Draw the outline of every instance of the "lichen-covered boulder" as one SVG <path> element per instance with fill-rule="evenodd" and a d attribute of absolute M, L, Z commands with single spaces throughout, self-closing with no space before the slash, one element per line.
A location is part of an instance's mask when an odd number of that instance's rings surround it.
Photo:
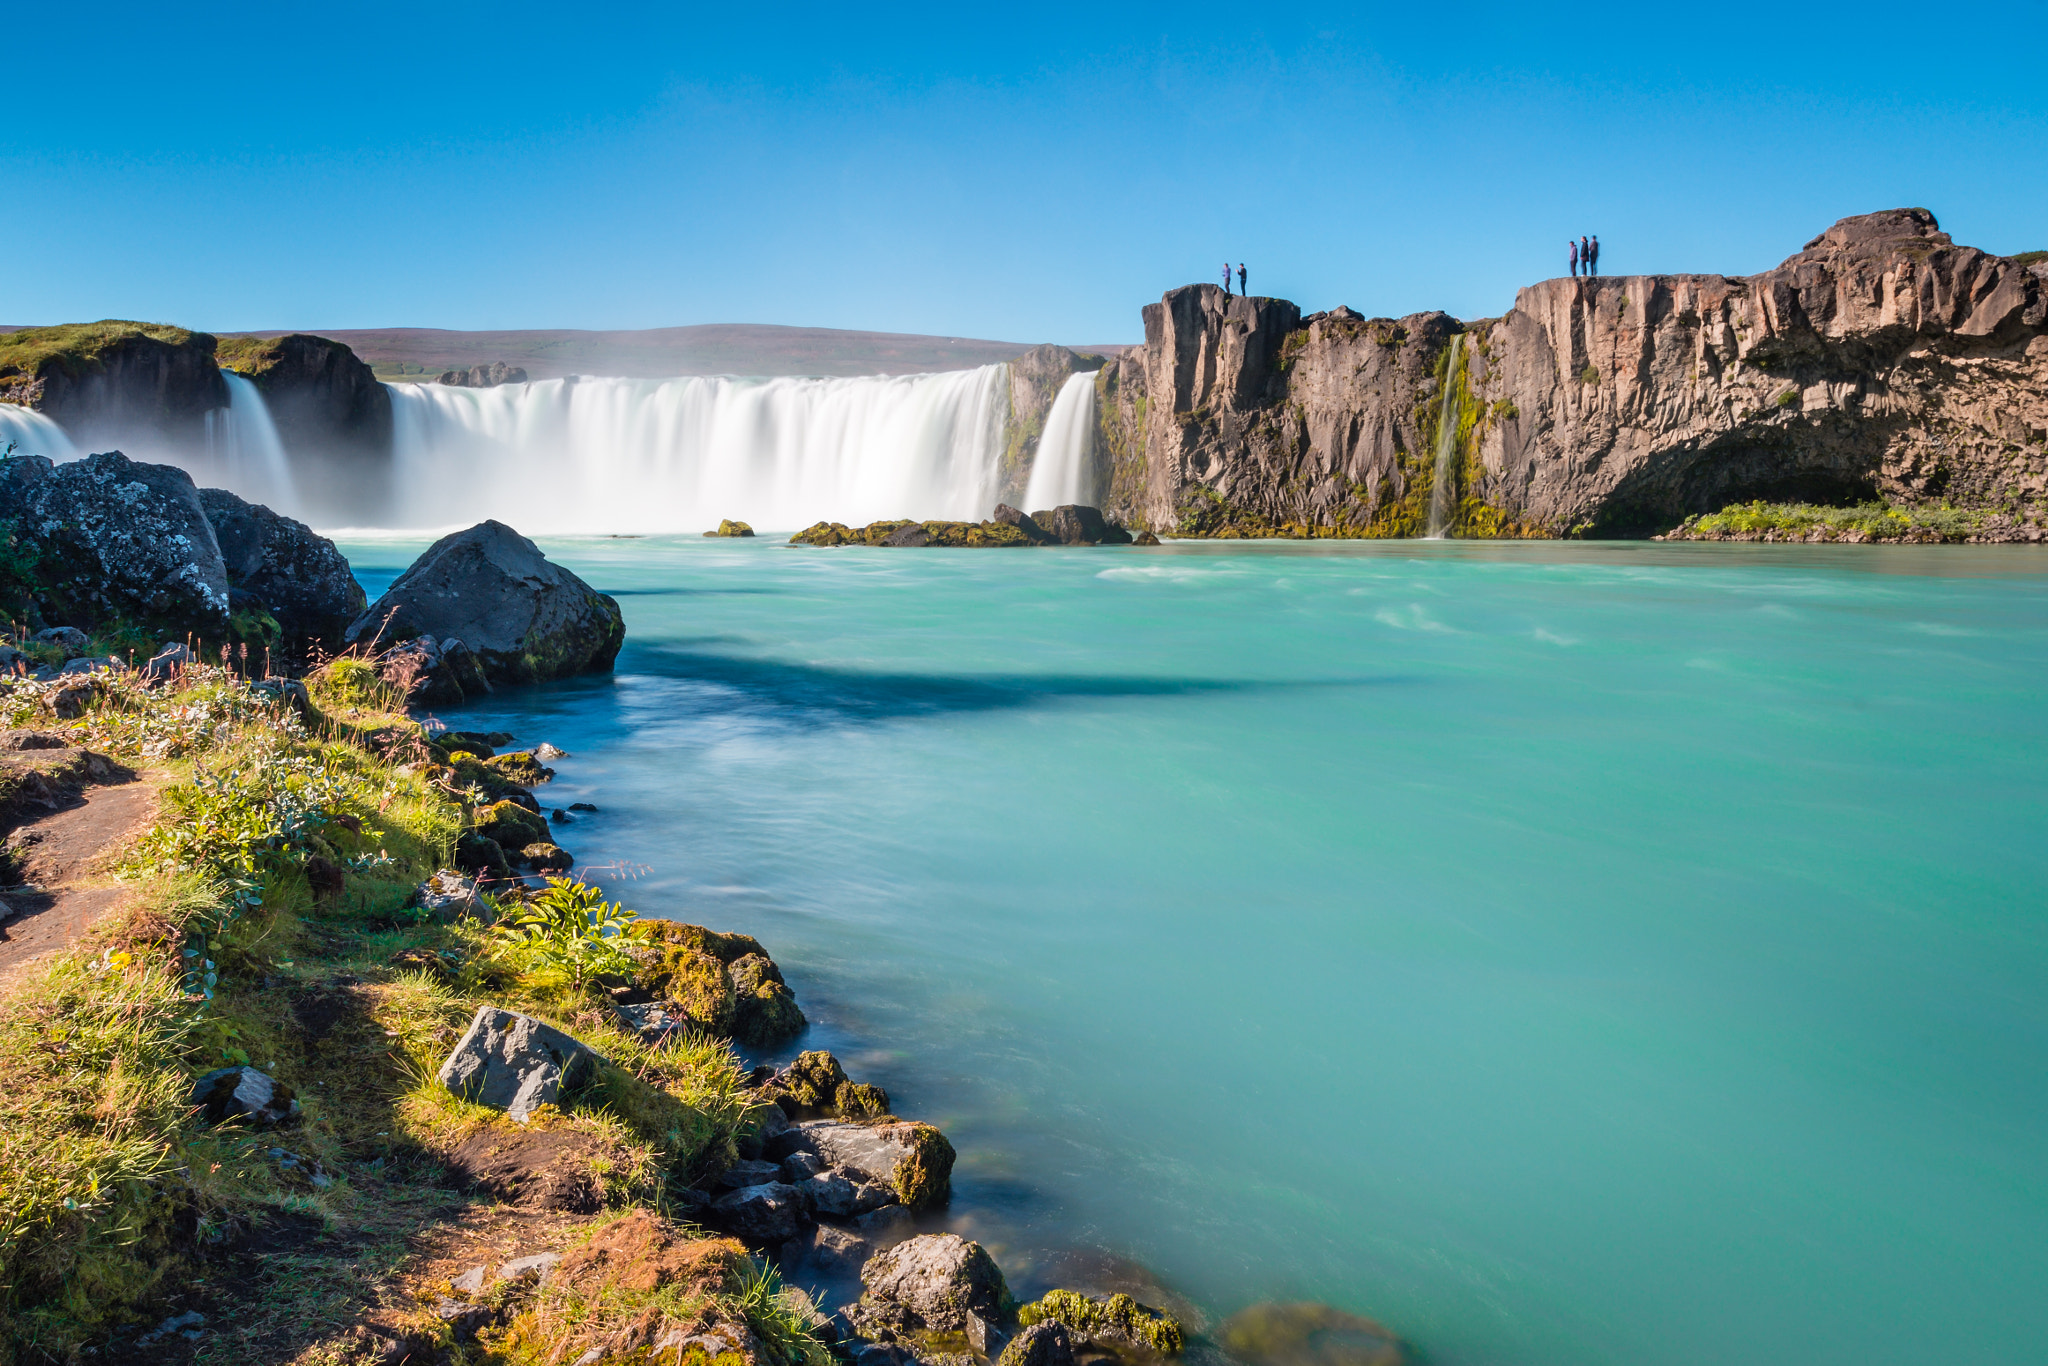
<path fill-rule="evenodd" d="M 800 1033 L 808 1024 L 777 968 L 752 936 L 713 932 L 703 927 L 668 921 L 643 921 L 638 933 L 639 943 L 632 951 L 639 966 L 636 982 L 646 992 L 672 1002 L 707 1032 L 757 1047 L 771 1047 Z"/>
<path fill-rule="evenodd" d="M 1063 1325 L 1047 1320 L 1024 1327 L 1002 1350 L 996 1366 L 1074 1366 L 1074 1353 L 1071 1339 Z"/>
<path fill-rule="evenodd" d="M 966 1332 L 970 1313 L 989 1323 L 1007 1319 L 1012 1303 L 1001 1271 L 982 1246 L 951 1233 L 916 1236 L 870 1257 L 861 1270 L 864 1293 L 849 1315 L 856 1328 L 869 1337 Z"/>
<path fill-rule="evenodd" d="M 230 608 L 228 576 L 216 538 L 191 477 L 176 467 L 135 462 L 115 450 L 57 466 L 42 456 L 17 456 L 0 471 L 0 518 L 14 522 L 16 535 L 35 551 L 38 592 L 45 615 L 80 626 L 121 618 L 218 640 L 226 633 Z"/>
<path fill-rule="evenodd" d="M 552 842 L 541 841 L 525 845 L 520 851 L 521 857 L 530 868 L 544 874 L 558 874 L 568 872 L 574 865 L 574 859 L 568 852 Z"/>
<path fill-rule="evenodd" d="M 1223 1322 L 1216 1338 L 1233 1357 L 1254 1366 L 1402 1366 L 1409 1359 L 1399 1339 L 1380 1323 L 1318 1302 L 1266 1303 L 1252 1305 Z"/>
<path fill-rule="evenodd" d="M 486 678 L 495 683 L 531 683 L 611 668 L 624 639 L 623 616 L 615 600 L 594 590 L 568 570 L 547 560 L 532 542 L 501 522 L 489 521 L 438 540 L 347 629 L 348 643 L 415 638 L 460 639 L 475 653 Z"/>
<path fill-rule="evenodd" d="M 333 541 L 318 535 L 304 524 L 247 501 L 224 489 L 201 489 L 197 496 L 215 535 L 231 590 L 252 594 L 277 621 L 290 649 L 316 645 L 338 652 L 347 626 L 366 609 L 366 596 Z"/>
<path fill-rule="evenodd" d="M 943 1203 L 950 1194 L 950 1175 L 955 1159 L 954 1147 L 934 1126 L 917 1122 L 857 1123 L 840 1119 L 799 1122 L 784 1139 L 793 1151 L 810 1151 L 832 1166 L 893 1190 L 902 1204 L 915 1211 Z"/>
<path fill-rule="evenodd" d="M 484 1005 L 478 1009 L 469 1028 L 437 1072 L 437 1080 L 452 1093 L 471 1102 L 506 1110 L 512 1119 L 524 1123 L 539 1106 L 559 1103 L 564 1091 L 586 1082 L 605 1059 L 574 1038 L 534 1018 Z"/>
<path fill-rule="evenodd" d="M 1021 1324 L 1059 1323 L 1075 1341 L 1095 1346 L 1155 1356 L 1178 1356 L 1186 1346 L 1182 1326 L 1172 1316 L 1143 1305 L 1125 1293 L 1098 1299 L 1073 1290 L 1050 1290 L 1042 1299 L 1019 1310 L 1018 1319 Z"/>

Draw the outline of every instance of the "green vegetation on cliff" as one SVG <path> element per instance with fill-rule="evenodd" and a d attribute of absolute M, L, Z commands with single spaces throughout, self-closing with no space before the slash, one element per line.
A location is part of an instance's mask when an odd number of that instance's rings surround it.
<path fill-rule="evenodd" d="M 1669 540 L 1783 540 L 1933 542 L 1963 541 L 1984 531 L 1991 515 L 1984 511 L 1937 507 L 1904 507 L 1875 502 L 1846 507 L 1754 501 L 1723 508 L 1720 512 L 1691 516 L 1663 538 Z"/>
<path fill-rule="evenodd" d="M 103 320 L 99 322 L 28 328 L 0 335 L 0 381 L 15 377 L 36 377 L 52 362 L 75 377 L 95 367 L 106 351 L 139 337 L 179 348 L 207 335 L 170 325 L 121 320 Z"/>

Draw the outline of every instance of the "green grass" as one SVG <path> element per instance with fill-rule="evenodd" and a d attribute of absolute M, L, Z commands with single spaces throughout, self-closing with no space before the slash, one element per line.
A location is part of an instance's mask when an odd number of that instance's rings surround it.
<path fill-rule="evenodd" d="M 1773 532 L 1804 534 L 1820 528 L 1838 537 L 1852 532 L 1869 541 L 1921 539 L 1963 540 L 1983 526 L 1985 513 L 1949 508 L 1894 507 L 1877 501 L 1848 507 L 1755 501 L 1727 507 L 1718 512 L 1687 518 L 1678 531 L 1717 535 L 1759 534 Z"/>
<path fill-rule="evenodd" d="M 0 378 L 16 375 L 36 375 L 51 360 L 75 376 L 94 366 L 107 348 L 141 337 L 175 346 L 183 346 L 204 335 L 171 325 L 119 320 L 104 320 L 99 322 L 30 328 L 0 335 Z"/>
<path fill-rule="evenodd" d="M 2024 268 L 2031 266 L 2048 259 L 2048 251 L 2029 251 L 2015 254 L 2007 259 Z"/>

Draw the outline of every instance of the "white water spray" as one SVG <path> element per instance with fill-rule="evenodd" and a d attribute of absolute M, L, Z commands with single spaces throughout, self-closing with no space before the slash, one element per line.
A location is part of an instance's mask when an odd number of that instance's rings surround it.
<path fill-rule="evenodd" d="M 13 443 L 16 455 L 41 455 L 54 462 L 75 461 L 81 454 L 68 436 L 55 421 L 33 410 L 10 403 L 0 403 L 0 451 Z"/>
<path fill-rule="evenodd" d="M 1463 367 L 1462 346 L 1464 335 L 1459 333 L 1452 336 L 1450 354 L 1446 367 L 1440 403 L 1436 438 L 1435 461 L 1427 535 L 1431 539 L 1442 539 L 1449 525 L 1455 504 L 1451 481 L 1456 450 L 1459 413 L 1457 398 L 1457 383 Z"/>
<path fill-rule="evenodd" d="M 207 452 L 215 468 L 207 472 L 236 494 L 290 516 L 298 514 L 298 499 L 288 458 L 261 392 L 250 379 L 225 369 L 221 372 L 229 394 L 229 407 L 206 413 Z"/>
<path fill-rule="evenodd" d="M 1024 498 L 1026 511 L 1050 509 L 1065 504 L 1094 504 L 1093 459 L 1096 421 L 1094 373 L 1076 373 L 1064 383 L 1049 411 Z"/>
<path fill-rule="evenodd" d="M 704 529 L 729 516 L 765 529 L 797 529 L 822 518 L 854 523 L 901 517 L 977 520 L 988 515 L 996 493 L 1008 367 L 993 365 L 973 370 L 901 377 L 750 380 L 718 377 L 549 380 L 479 389 L 423 384 L 390 386 L 394 415 L 393 521 L 398 525 L 438 525 L 458 509 L 462 518 L 496 517 L 524 530 L 658 532 Z"/>

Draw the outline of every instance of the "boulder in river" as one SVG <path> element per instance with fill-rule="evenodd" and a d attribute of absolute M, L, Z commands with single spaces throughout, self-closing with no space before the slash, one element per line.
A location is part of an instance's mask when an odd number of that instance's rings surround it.
<path fill-rule="evenodd" d="M 914 1211 L 940 1204 L 950 1195 L 950 1174 L 956 1157 L 953 1147 L 941 1132 L 929 1124 L 911 1121 L 860 1123 L 836 1119 L 801 1122 L 779 1141 L 785 1152 L 808 1151 L 818 1155 L 827 1164 L 894 1191 L 902 1204 Z"/>
<path fill-rule="evenodd" d="M 1100 1298 L 1058 1288 L 1019 1310 L 1018 1319 L 1023 1324 L 1060 1323 L 1075 1340 L 1097 1347 L 1154 1356 L 1177 1356 L 1185 1347 L 1185 1334 L 1179 1322 L 1172 1316 L 1139 1303 L 1131 1295 L 1119 1293 Z"/>
<path fill-rule="evenodd" d="M 1063 505 L 1053 510 L 1030 513 L 1030 519 L 1055 541 L 1067 545 L 1126 544 L 1132 541 L 1130 533 L 1105 519 L 1099 509 L 1082 505 Z"/>
<path fill-rule="evenodd" d="M 1010 1297 L 1000 1269 L 981 1245 L 947 1233 L 918 1235 L 870 1257 L 860 1271 L 865 1292 L 849 1314 L 855 1326 L 869 1337 L 925 1333 L 965 1333 L 970 1314 L 993 1323 L 1007 1318 Z"/>
<path fill-rule="evenodd" d="M 750 538 L 755 536 L 755 531 L 748 523 L 723 518 L 715 530 L 704 533 L 706 537 Z"/>
<path fill-rule="evenodd" d="M 996 1366 L 1074 1366 L 1075 1357 L 1071 1340 L 1063 1325 L 1048 1321 L 1024 1327 L 1002 1350 Z"/>
<path fill-rule="evenodd" d="M 624 639 L 623 615 L 615 599 L 595 591 L 570 571 L 547 560 L 532 542 L 501 522 L 488 521 L 438 540 L 349 627 L 345 639 L 352 645 L 427 637 L 460 640 L 475 654 L 485 678 L 494 683 L 531 683 L 611 668 Z"/>
<path fill-rule="evenodd" d="M 437 1080 L 454 1094 L 475 1103 L 506 1110 L 511 1118 L 522 1123 L 541 1105 L 557 1103 L 563 1092 L 585 1082 L 604 1059 L 582 1043 L 539 1020 L 495 1007 L 480 1006 L 469 1028 L 438 1071 Z"/>

